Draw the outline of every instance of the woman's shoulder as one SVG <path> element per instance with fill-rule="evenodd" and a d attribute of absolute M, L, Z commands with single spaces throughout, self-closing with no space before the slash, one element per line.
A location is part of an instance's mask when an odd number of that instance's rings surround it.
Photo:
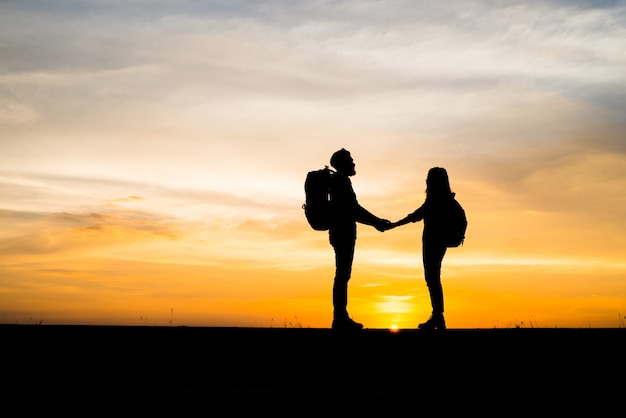
<path fill-rule="evenodd" d="M 449 204 L 451 202 L 455 200 L 455 193 L 451 193 L 451 194 L 440 195 L 436 195 L 428 197 L 425 202 L 425 204 L 434 205 L 432 206 Z"/>

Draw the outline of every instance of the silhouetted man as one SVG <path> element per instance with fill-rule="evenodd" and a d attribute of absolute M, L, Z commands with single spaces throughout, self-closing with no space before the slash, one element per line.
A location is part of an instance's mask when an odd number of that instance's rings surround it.
<path fill-rule="evenodd" d="M 390 226 L 390 221 L 379 218 L 362 207 L 358 202 L 349 177 L 356 174 L 354 162 L 349 152 L 343 148 L 333 154 L 330 160 L 330 164 L 336 171 L 331 184 L 331 203 L 334 209 L 334 216 L 329 231 L 329 240 L 335 251 L 335 262 L 336 268 L 333 287 L 333 305 L 334 311 L 332 328 L 339 330 L 362 330 L 363 325 L 351 319 L 347 311 L 347 298 L 348 282 L 351 276 L 356 240 L 356 222 L 373 226 L 381 232 Z"/>

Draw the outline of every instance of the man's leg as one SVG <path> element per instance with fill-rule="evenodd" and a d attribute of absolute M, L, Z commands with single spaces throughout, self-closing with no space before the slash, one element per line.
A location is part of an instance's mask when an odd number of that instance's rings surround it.
<path fill-rule="evenodd" d="M 334 318 L 341 320 L 348 318 L 347 306 L 348 290 L 348 282 L 350 278 L 354 254 L 354 245 L 342 243 L 334 246 L 335 254 L 335 261 L 336 267 L 333 288 L 333 298 Z"/>

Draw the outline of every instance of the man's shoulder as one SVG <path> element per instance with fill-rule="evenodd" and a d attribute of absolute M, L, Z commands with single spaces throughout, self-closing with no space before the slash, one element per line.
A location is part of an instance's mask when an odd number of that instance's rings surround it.
<path fill-rule="evenodd" d="M 336 174 L 334 174 L 331 181 L 331 185 L 332 185 L 336 187 L 345 187 L 350 186 L 351 188 L 351 181 L 349 177 L 344 175 Z"/>

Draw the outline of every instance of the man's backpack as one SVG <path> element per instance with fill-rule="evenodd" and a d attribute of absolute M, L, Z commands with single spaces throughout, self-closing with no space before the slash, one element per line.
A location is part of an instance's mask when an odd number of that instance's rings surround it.
<path fill-rule="evenodd" d="M 325 168 L 308 172 L 304 183 L 305 199 L 305 203 L 302 207 L 308 222 L 313 229 L 319 231 L 328 230 L 330 226 L 332 211 L 330 199 L 330 191 L 332 176 L 336 173 L 327 166 Z"/>
<path fill-rule="evenodd" d="M 447 247 L 456 247 L 461 246 L 464 242 L 467 225 L 468 224 L 465 212 L 460 203 L 456 199 L 452 199 L 452 204 L 449 208 L 448 218 L 448 222 L 446 222 L 445 241 Z"/>

